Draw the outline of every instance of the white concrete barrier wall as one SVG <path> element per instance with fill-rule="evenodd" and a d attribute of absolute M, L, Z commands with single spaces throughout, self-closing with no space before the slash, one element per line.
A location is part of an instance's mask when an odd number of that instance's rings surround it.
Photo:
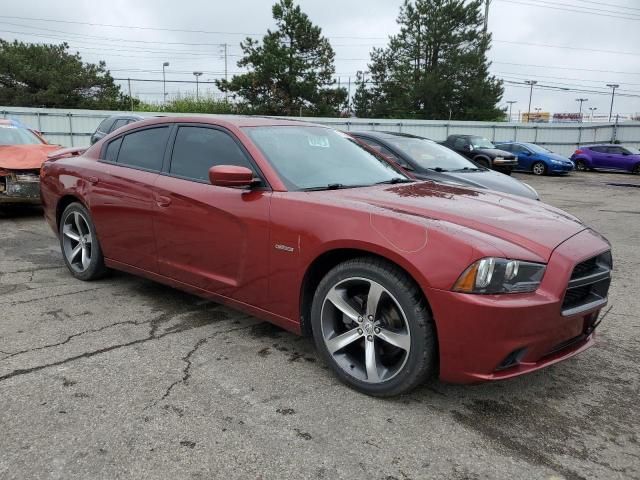
<path fill-rule="evenodd" d="M 614 137 L 624 145 L 639 148 L 640 144 L 640 122 L 625 122 L 617 125 L 588 123 L 580 124 L 529 124 L 498 122 L 476 122 L 386 119 L 327 118 L 291 117 L 289 118 L 331 126 L 343 130 L 353 131 L 362 130 L 377 130 L 410 133 L 440 141 L 445 139 L 450 134 L 471 134 L 483 136 L 495 142 L 515 140 L 540 144 L 558 153 L 568 156 L 580 145 L 611 142 Z M 128 112 L 11 107 L 0 107 L 0 117 L 14 119 L 42 132 L 50 142 L 68 147 L 89 145 L 89 139 L 101 121 L 111 115 Z M 148 117 L 167 114 L 160 112 L 137 112 L 143 116 Z M 187 116 L 192 114 L 170 114 L 177 116 Z"/>

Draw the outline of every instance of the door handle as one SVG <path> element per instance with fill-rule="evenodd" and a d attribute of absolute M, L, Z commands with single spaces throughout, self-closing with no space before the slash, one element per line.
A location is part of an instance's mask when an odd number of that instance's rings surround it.
<path fill-rule="evenodd" d="M 93 185 L 96 185 L 99 181 L 100 180 L 96 177 L 94 176 L 90 176 L 86 179 Z"/>
<path fill-rule="evenodd" d="M 171 198 L 164 196 L 156 196 L 155 200 L 156 200 L 158 206 L 161 207 L 168 207 L 171 203 Z"/>

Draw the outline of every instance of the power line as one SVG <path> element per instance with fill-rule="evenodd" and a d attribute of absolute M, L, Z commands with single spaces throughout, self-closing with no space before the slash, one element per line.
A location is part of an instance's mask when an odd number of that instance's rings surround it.
<path fill-rule="evenodd" d="M 639 21 L 640 17 L 634 17 L 634 14 L 624 14 L 623 16 L 623 12 L 617 12 L 605 10 L 603 11 L 611 13 L 600 13 L 596 11 L 589 11 L 587 10 L 574 8 L 574 9 L 557 6 L 555 5 L 567 5 L 565 4 L 552 3 L 548 4 L 542 0 L 535 0 L 539 3 L 526 3 L 522 1 L 512 0 L 497 0 L 501 2 L 536 7 L 544 8 L 562 11 L 566 11 L 574 13 L 578 13 L 595 15 L 626 20 Z M 616 12 L 620 15 L 615 15 Z M 627 16 L 631 15 L 631 17 Z"/>
<path fill-rule="evenodd" d="M 640 8 L 625 6 L 618 4 L 605 3 L 597 1 L 591 0 L 574 0 L 583 3 L 596 4 L 594 5 L 613 7 L 613 8 L 617 8 L 640 11 Z"/>

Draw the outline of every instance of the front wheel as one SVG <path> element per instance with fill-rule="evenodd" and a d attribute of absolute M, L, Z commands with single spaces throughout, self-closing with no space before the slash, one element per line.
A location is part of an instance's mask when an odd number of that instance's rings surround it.
<path fill-rule="evenodd" d="M 477 164 L 482 167 L 489 169 L 491 168 L 491 165 L 489 160 L 485 158 L 477 158 L 473 161 Z"/>
<path fill-rule="evenodd" d="M 435 371 L 436 357 L 436 336 L 430 313 L 421 291 L 405 273 L 393 265 L 382 260 L 370 258 L 359 258 L 342 263 L 331 270 L 320 283 L 315 293 L 312 308 L 312 329 L 317 349 L 341 380 L 350 386 L 366 394 L 377 396 L 392 396 L 408 392 L 423 382 Z"/>
<path fill-rule="evenodd" d="M 636 174 L 640 175 L 640 163 L 639 163 L 635 165 L 632 172 L 635 174 Z"/>
<path fill-rule="evenodd" d="M 546 170 L 546 165 L 542 162 L 535 162 L 532 166 L 532 174 L 540 176 L 545 175 L 547 168 Z"/>
<path fill-rule="evenodd" d="M 62 214 L 59 229 L 60 244 L 66 266 L 74 277 L 87 281 L 102 277 L 108 271 L 104 264 L 104 259 L 94 226 L 89 213 L 81 203 L 72 203 L 66 207 Z"/>

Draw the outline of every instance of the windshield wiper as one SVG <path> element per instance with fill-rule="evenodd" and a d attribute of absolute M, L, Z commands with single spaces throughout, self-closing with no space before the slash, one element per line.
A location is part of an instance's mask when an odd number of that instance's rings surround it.
<path fill-rule="evenodd" d="M 300 189 L 302 191 L 313 191 L 334 190 L 350 188 L 355 188 L 360 187 L 365 185 L 346 185 L 339 183 L 333 183 L 323 186 L 311 187 Z"/>
<path fill-rule="evenodd" d="M 376 185 L 389 184 L 407 183 L 411 183 L 414 181 L 413 180 L 406 178 L 395 177 L 393 178 L 385 181 L 377 182 Z"/>
<path fill-rule="evenodd" d="M 478 168 L 469 167 L 465 167 L 463 168 L 454 170 L 454 172 L 465 171 L 479 171 L 482 169 Z"/>
<path fill-rule="evenodd" d="M 428 168 L 428 170 L 431 170 L 439 173 L 446 172 L 450 171 L 441 167 L 435 167 L 433 168 Z"/>

